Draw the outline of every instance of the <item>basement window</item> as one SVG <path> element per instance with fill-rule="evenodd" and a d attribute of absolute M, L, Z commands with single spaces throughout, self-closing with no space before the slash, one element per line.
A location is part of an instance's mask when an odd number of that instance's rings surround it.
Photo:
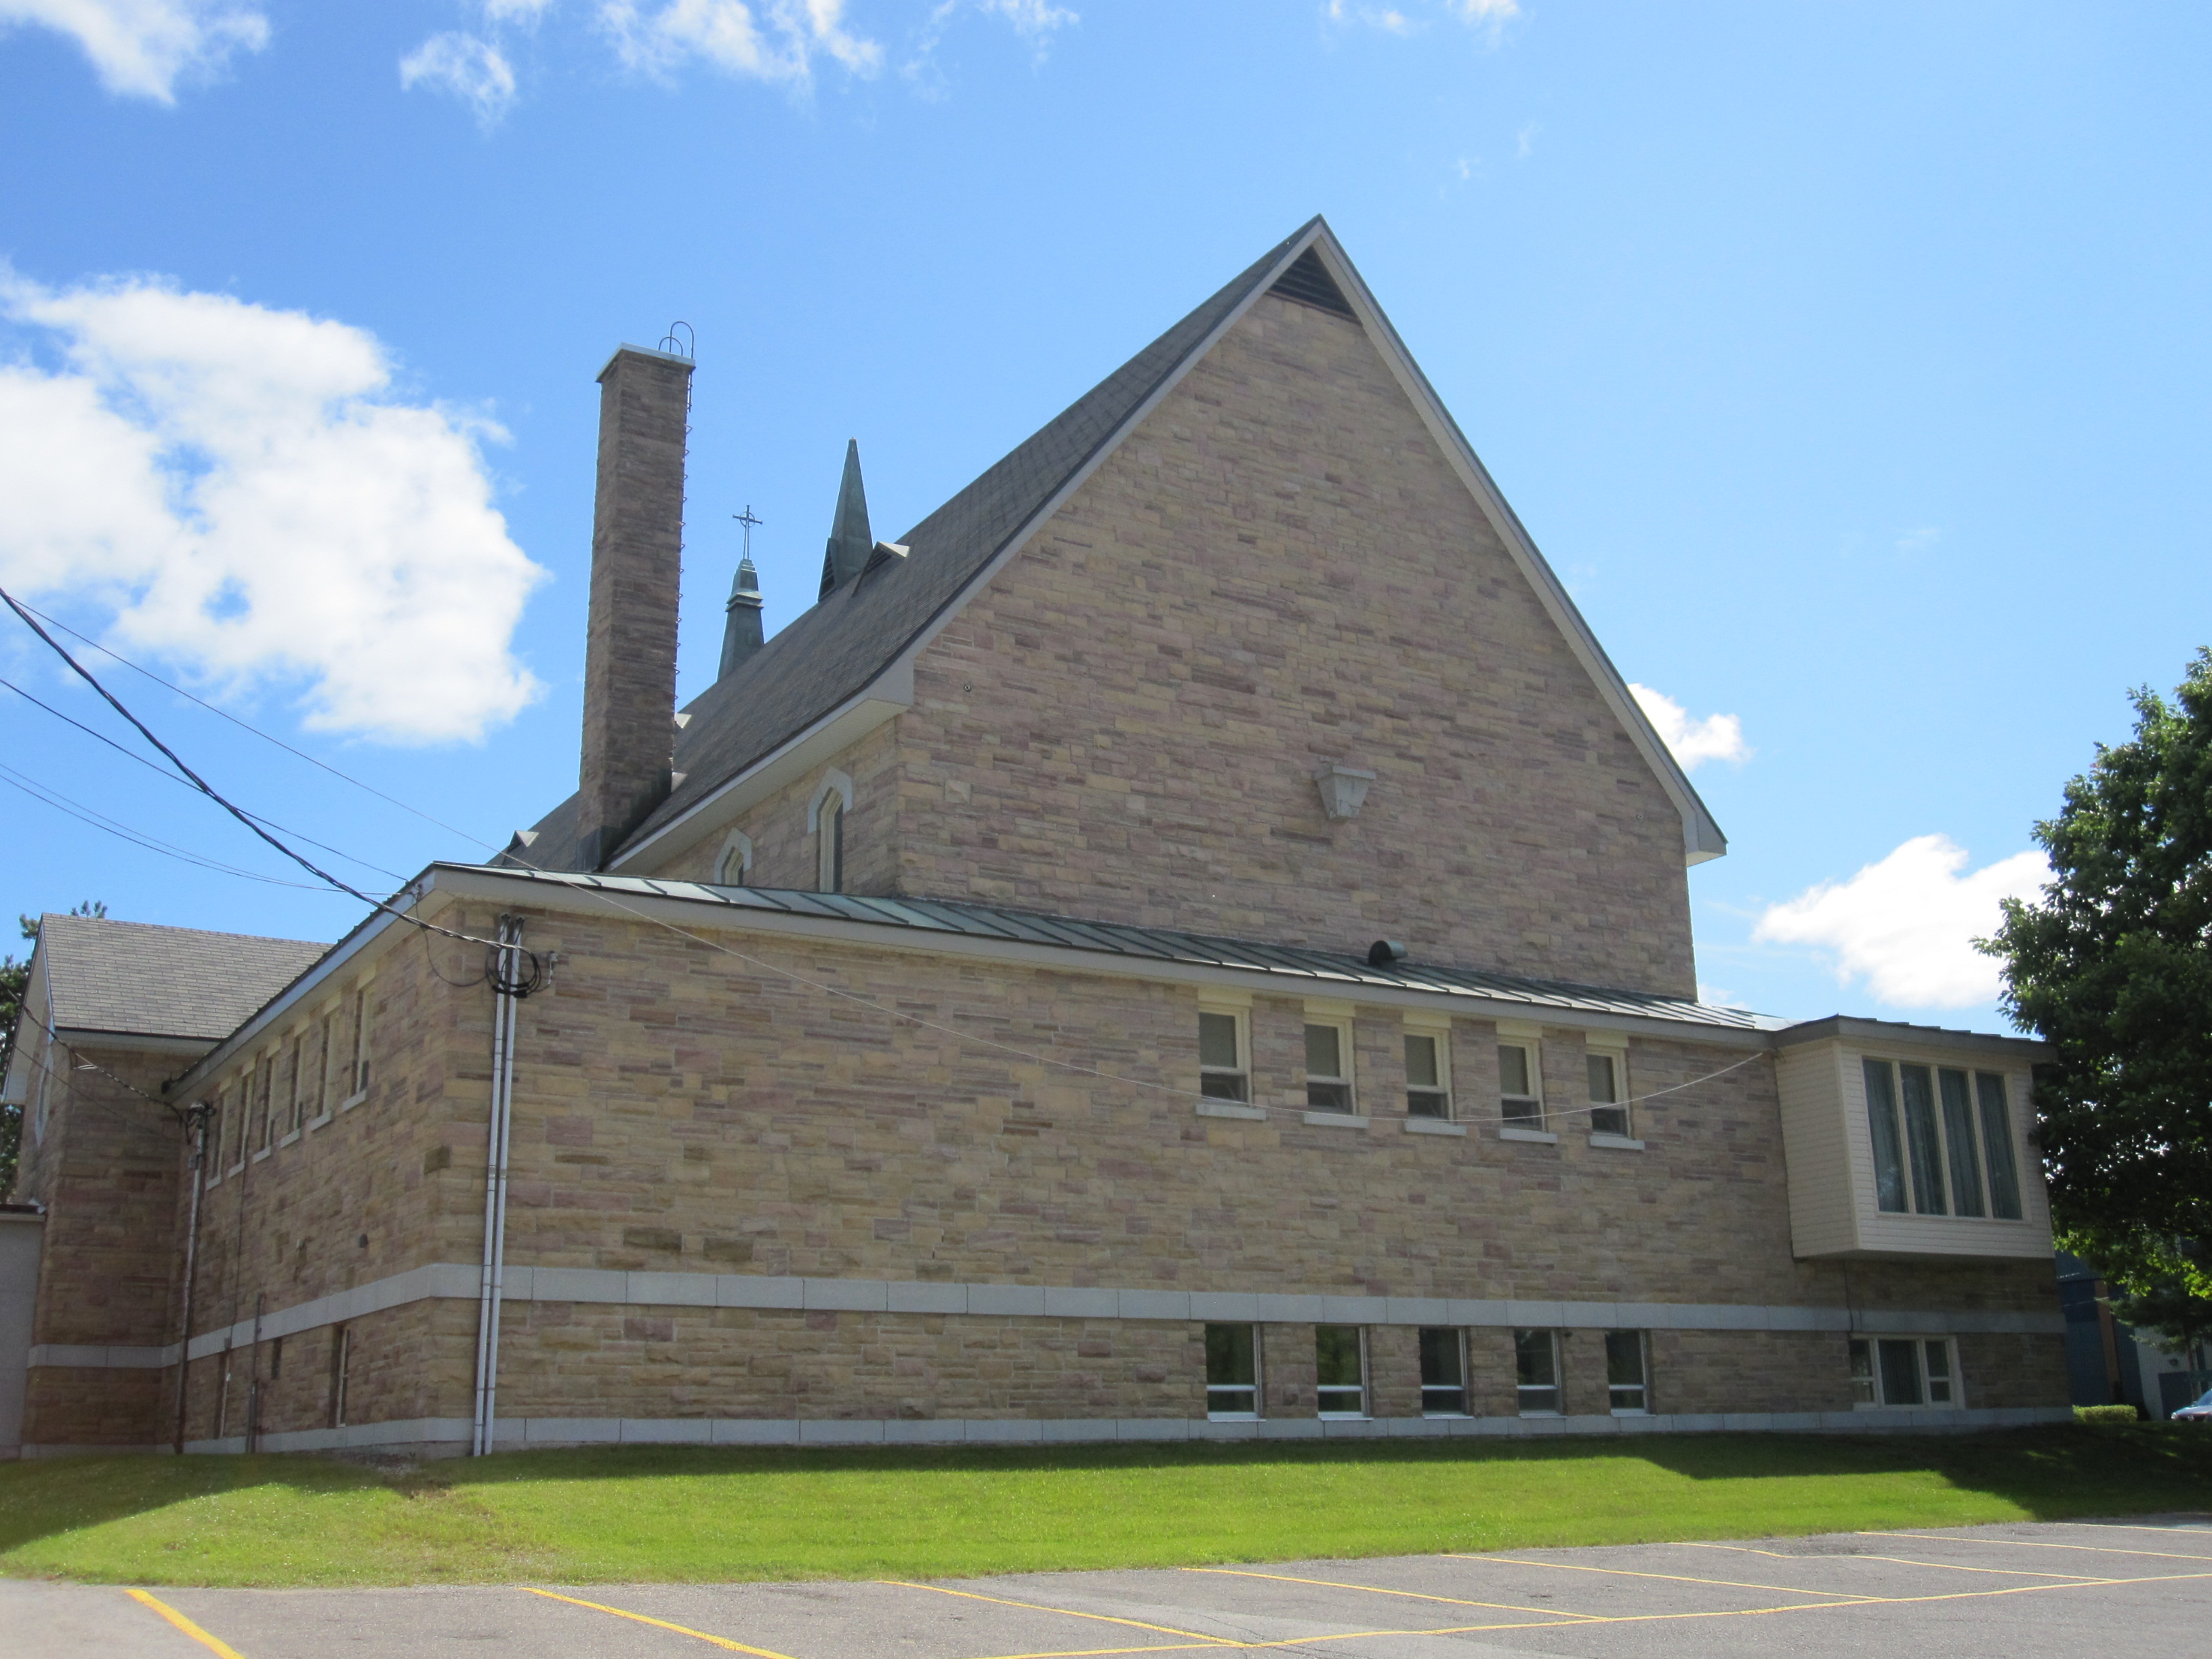
<path fill-rule="evenodd" d="M 1206 1367 L 1206 1401 L 1208 1418 L 1230 1420 L 1254 1419 L 1259 1416 L 1260 1396 L 1258 1377 L 1260 1349 L 1255 1326 L 1247 1323 L 1209 1323 L 1204 1327 Z"/>
<path fill-rule="evenodd" d="M 1515 1331 L 1517 1404 L 1521 1415 L 1559 1415 L 1561 1409 L 1560 1370 L 1557 1332 L 1547 1329 L 1529 1329 Z"/>
<path fill-rule="evenodd" d="M 1456 1328 L 1420 1328 L 1418 1334 L 1421 1380 L 1421 1409 L 1424 1416 L 1468 1416 L 1465 1333 Z"/>
<path fill-rule="evenodd" d="M 1605 1334 L 1609 1407 L 1613 1415 L 1638 1415 L 1649 1413 L 1649 1364 L 1645 1333 L 1634 1330 L 1616 1330 Z"/>
<path fill-rule="evenodd" d="M 1244 1016 L 1239 1012 L 1201 1011 L 1199 1016 L 1200 1093 L 1204 1097 L 1248 1103 L 1250 1093 Z"/>
<path fill-rule="evenodd" d="M 1856 1408 L 1953 1408 L 1960 1403 L 1954 1349 L 1950 1338 L 1852 1337 L 1849 1347 L 1854 1404 Z"/>
<path fill-rule="evenodd" d="M 1363 1418 L 1367 1415 L 1365 1373 L 1365 1334 L 1363 1327 L 1322 1325 L 1316 1327 L 1317 1412 L 1322 1418 Z"/>

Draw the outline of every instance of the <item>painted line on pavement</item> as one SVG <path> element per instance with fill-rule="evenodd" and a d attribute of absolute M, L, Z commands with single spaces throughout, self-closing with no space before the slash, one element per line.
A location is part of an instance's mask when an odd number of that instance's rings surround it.
<path fill-rule="evenodd" d="M 1938 1534 L 1917 1534 L 1897 1533 L 1862 1533 L 1856 1535 L 1906 1539 L 1924 1541 L 1972 1543 L 2004 1547 L 2027 1547 L 2132 1555 L 2160 1559 L 2212 1562 L 2212 1554 L 2125 1549 L 2114 1547 L 2018 1540 L 2007 1540 Z"/>
<path fill-rule="evenodd" d="M 756 1647 L 651 1616 L 530 1586 L 523 1586 L 531 1594 L 614 1615 L 691 1637 L 726 1649 L 754 1656 L 758 1659 L 790 1659 L 789 1656 Z"/>
<path fill-rule="evenodd" d="M 1448 1554 L 1449 1559 L 1618 1576 L 1658 1579 L 1715 1587 L 1752 1589 L 1778 1594 L 1803 1594 L 1832 1596 L 1846 1600 L 1865 1600 L 1863 1593 L 1758 1583 L 1747 1581 L 1716 1580 L 1699 1577 L 1500 1557 Z"/>
<path fill-rule="evenodd" d="M 1201 1567 L 1182 1569 L 1189 1572 L 1244 1577 L 1348 1589 L 1449 1604 L 1534 1613 L 1554 1618 L 1563 1610 L 1553 1607 L 1541 1607 L 1442 1595 L 1348 1583 L 1250 1571 Z"/>
<path fill-rule="evenodd" d="M 1195 1638 L 1202 1643 L 1240 1646 L 1236 1638 L 1212 1637 L 1203 1633 L 1128 1619 L 993 1596 L 927 1583 L 907 1581 L 884 1580 L 877 1582 L 891 1586 L 924 1590 L 1010 1607 L 1115 1624 L 1175 1636 Z"/>
<path fill-rule="evenodd" d="M 126 1588 L 125 1594 L 152 1610 L 186 1636 L 198 1642 L 223 1659 L 242 1659 L 236 1650 L 177 1610 L 146 1591 L 137 1588 Z"/>

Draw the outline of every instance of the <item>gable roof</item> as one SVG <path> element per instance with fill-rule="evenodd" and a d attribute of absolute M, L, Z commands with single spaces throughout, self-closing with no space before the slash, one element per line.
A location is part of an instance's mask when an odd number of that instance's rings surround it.
<path fill-rule="evenodd" d="M 675 787 L 606 863 L 618 872 L 664 836 L 873 691 L 885 705 L 909 705 L 911 659 L 1074 488 L 1080 484 L 1250 306 L 1267 292 L 1347 316 L 1365 329 L 1556 624 L 1683 816 L 1686 855 L 1691 863 L 1723 854 L 1726 838 L 1375 301 L 1324 221 L 1317 216 L 1276 246 L 904 535 L 908 557 L 872 560 L 866 575 L 840 586 L 690 704 L 674 749 Z M 539 868 L 577 867 L 574 796 L 535 825 L 523 862 Z"/>
<path fill-rule="evenodd" d="M 55 1028 L 76 1031 L 215 1040 L 226 1036 L 329 951 L 326 944 L 140 924 L 94 917 L 49 915 L 41 919 L 38 945 Z"/>

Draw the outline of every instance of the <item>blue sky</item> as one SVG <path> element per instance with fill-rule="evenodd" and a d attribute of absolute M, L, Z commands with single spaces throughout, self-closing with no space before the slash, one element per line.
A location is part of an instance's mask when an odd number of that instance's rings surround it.
<path fill-rule="evenodd" d="M 1683 711 L 1678 739 L 1735 850 L 1690 878 L 1708 994 L 1786 1015 L 1853 1012 L 2000 1030 L 1989 981 L 1960 943 L 2035 877 L 2028 831 L 2101 741 L 2125 736 L 2131 685 L 2171 686 L 2212 629 L 2198 473 L 2207 437 L 2207 12 L 2186 6 L 1577 6 L 1530 0 L 1208 4 L 606 0 L 0 0 L 0 580 L 44 610 L 382 791 L 495 843 L 574 786 L 598 369 L 613 346 L 688 320 L 698 337 L 682 686 L 706 684 L 747 503 L 773 629 L 809 600 L 847 437 L 859 438 L 878 533 L 903 529 L 1307 216 L 1323 211 L 1624 672 Z M 359 914 L 352 902 L 246 880 L 118 842 L 9 787 L 0 913 L 99 899 L 132 920 L 332 938 Z M 119 670 L 114 684 L 199 766 L 259 813 L 355 856 L 363 885 L 477 849 Z M 206 805 L 1 690 L 0 771 L 208 860 L 289 879 L 286 869 Z M 0 674 L 77 720 L 124 735 L 17 630 L 0 645 Z"/>

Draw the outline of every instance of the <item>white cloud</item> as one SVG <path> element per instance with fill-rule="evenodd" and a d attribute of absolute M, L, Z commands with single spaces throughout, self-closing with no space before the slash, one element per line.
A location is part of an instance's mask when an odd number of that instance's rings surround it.
<path fill-rule="evenodd" d="M 1532 121 L 1522 126 L 1516 136 L 1516 153 L 1517 159 L 1528 159 L 1533 153 L 1536 137 L 1540 130 L 1537 123 Z"/>
<path fill-rule="evenodd" d="M 977 0 L 980 12 L 1003 19 L 1023 38 L 1042 44 L 1054 31 L 1079 22 L 1079 15 L 1071 9 L 1049 3 L 1049 0 Z"/>
<path fill-rule="evenodd" d="M 759 14 L 744 0 L 661 0 L 657 6 L 634 0 L 601 0 L 599 19 L 626 67 L 647 73 L 666 74 L 695 58 L 731 73 L 769 81 L 803 82 L 811 79 L 816 58 L 824 55 L 854 74 L 872 76 L 881 64 L 880 44 L 849 33 L 843 26 L 843 0 L 761 0 Z"/>
<path fill-rule="evenodd" d="M 90 59 L 104 87 L 112 93 L 173 104 L 179 80 L 219 69 L 236 51 L 260 51 L 269 38 L 269 24 L 260 5 L 251 0 L 0 0 L 0 30 L 15 24 L 46 27 L 72 37 Z"/>
<path fill-rule="evenodd" d="M 552 0 L 483 0 L 483 12 L 488 23 L 517 22 L 526 26 L 534 25 L 550 8 Z"/>
<path fill-rule="evenodd" d="M 450 94 L 472 106 L 480 125 L 488 129 L 499 122 L 514 101 L 516 86 L 514 70 L 504 56 L 493 43 L 464 32 L 445 32 L 431 36 L 399 64 L 401 83 L 405 89 L 422 83 Z"/>
<path fill-rule="evenodd" d="M 1363 3 L 1361 0 L 1325 0 L 1322 16 L 1331 23 L 1361 23 L 1394 34 L 1408 35 L 1421 28 L 1423 23 L 1395 7 Z M 1517 0 L 1430 0 L 1431 9 L 1438 9 L 1469 25 L 1494 32 L 1520 15 Z"/>
<path fill-rule="evenodd" d="M 544 574 L 507 536 L 477 446 L 505 435 L 488 422 L 393 397 L 390 362 L 374 337 L 351 326 L 134 277 L 53 291 L 0 270 L 0 315 L 59 361 L 47 368 L 19 350 L 0 374 L 0 580 L 23 598 L 64 600 L 108 612 L 115 644 L 161 656 L 228 691 L 272 684 L 299 691 L 309 727 L 403 744 L 474 738 L 514 715 L 538 690 L 508 648 L 526 595 Z"/>
<path fill-rule="evenodd" d="M 1740 764 L 1754 752 L 1744 743 L 1740 717 L 1734 714 L 1717 714 L 1693 720 L 1681 704 L 1656 690 L 1632 682 L 1628 688 L 1650 721 L 1685 771 L 1692 770 L 1708 760 L 1721 760 Z"/>
<path fill-rule="evenodd" d="M 1863 978 L 1876 1001 L 1905 1007 L 1954 1007 L 1990 1001 L 2001 987 L 1997 961 L 1974 950 L 1972 939 L 1993 934 L 2000 923 L 2000 899 L 2032 896 L 2051 876 L 2043 854 L 2029 850 L 1964 874 L 1969 854 L 1942 834 L 1915 837 L 1844 882 L 1823 882 L 1763 912 L 1753 932 L 1755 942 L 1817 946 L 1833 954 L 1839 984 Z"/>

